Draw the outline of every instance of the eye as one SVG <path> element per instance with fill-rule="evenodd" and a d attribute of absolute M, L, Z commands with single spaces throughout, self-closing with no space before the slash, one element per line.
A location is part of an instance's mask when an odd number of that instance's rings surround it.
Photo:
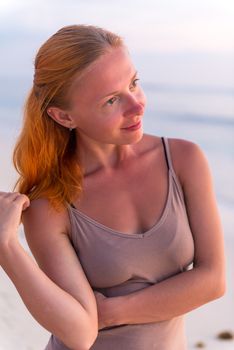
<path fill-rule="evenodd" d="M 139 78 L 135 79 L 134 79 L 131 85 L 131 87 L 133 90 L 136 86 L 137 88 L 138 83 L 137 83 L 139 80 Z"/>
<path fill-rule="evenodd" d="M 107 105 L 113 105 L 114 103 L 117 99 L 116 95 L 115 97 L 113 97 L 106 102 Z"/>

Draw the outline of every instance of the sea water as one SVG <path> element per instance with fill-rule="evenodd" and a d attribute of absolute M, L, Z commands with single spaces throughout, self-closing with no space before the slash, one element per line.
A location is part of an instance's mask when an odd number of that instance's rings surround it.
<path fill-rule="evenodd" d="M 146 133 L 169 137 L 188 139 L 200 145 L 208 160 L 213 176 L 214 185 L 224 229 L 226 239 L 233 237 L 234 217 L 233 213 L 234 207 L 234 190 L 233 186 L 234 170 L 234 87 L 233 60 L 228 58 L 220 61 L 220 57 L 201 57 L 182 55 L 152 55 L 134 54 L 134 59 L 139 72 L 140 82 L 147 98 L 147 105 L 143 121 L 144 129 Z M 6 74 L 1 77 L 0 94 L 0 120 L 1 124 L 0 133 L 0 190 L 11 190 L 17 177 L 11 161 L 13 147 L 21 126 L 23 102 L 31 84 L 31 75 L 25 76 L 15 76 L 11 78 Z M 191 313 L 188 319 L 188 329 L 189 349 L 193 349 L 195 341 L 206 338 L 209 334 L 211 347 L 209 349 L 219 349 L 220 347 L 213 339 L 215 335 L 214 330 L 218 326 L 223 328 L 223 321 L 219 324 L 215 317 L 215 325 L 211 322 L 210 318 L 206 319 L 206 315 L 217 314 L 217 307 L 221 306 L 220 313 L 221 317 L 225 313 L 228 326 L 232 324 L 232 314 L 228 312 L 233 301 L 229 287 L 229 293 L 226 297 L 228 302 L 210 304 Z M 202 333 L 202 329 L 196 319 L 206 320 L 206 331 Z M 231 262 L 229 253 L 228 270 L 231 276 Z M 20 234 L 23 245 L 27 247 L 21 230 Z M 230 349 L 223 345 L 221 349 Z M 228 304 L 228 309 L 222 306 Z M 42 331 L 41 336 L 46 336 Z"/>
<path fill-rule="evenodd" d="M 168 54 L 143 54 L 133 53 L 134 63 L 139 73 L 140 83 L 147 97 L 147 105 L 143 121 L 144 129 L 146 133 L 190 140 L 199 144 L 205 153 L 211 167 L 216 195 L 227 234 L 232 234 L 232 227 L 234 227 L 234 188 L 233 184 L 234 172 L 234 65 L 232 56 L 185 54 L 172 55 Z M 23 103 L 31 84 L 31 71 L 28 76 L 5 77 L 1 78 L 2 83 L 0 89 L 0 119 L 1 123 L 0 136 L 1 153 L 0 158 L 2 164 L 0 176 L 0 188 L 13 186 L 16 175 L 10 162 L 12 150 L 22 121 L 22 111 Z"/>

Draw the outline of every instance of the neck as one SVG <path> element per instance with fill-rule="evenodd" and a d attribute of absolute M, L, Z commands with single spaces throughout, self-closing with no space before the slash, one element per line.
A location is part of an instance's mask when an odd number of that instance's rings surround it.
<path fill-rule="evenodd" d="M 77 155 L 80 162 L 84 170 L 84 177 L 90 174 L 101 170 L 110 171 L 114 169 L 119 168 L 124 164 L 124 162 L 135 155 L 135 149 L 132 144 L 123 145 L 107 144 L 96 142 L 98 141 L 88 139 L 82 135 L 77 135 L 78 142 L 77 149 Z"/>

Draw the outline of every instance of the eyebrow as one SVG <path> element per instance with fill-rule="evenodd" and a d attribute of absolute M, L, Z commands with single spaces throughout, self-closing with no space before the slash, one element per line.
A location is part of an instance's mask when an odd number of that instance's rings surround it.
<path fill-rule="evenodd" d="M 99 100 L 102 100 L 107 97 L 118 93 L 120 91 L 114 91 L 110 93 L 109 93 L 106 95 L 100 98 L 102 99 Z M 138 72 L 139 71 L 135 71 L 135 72 L 132 78 L 131 77 L 131 81 L 137 76 Z"/>

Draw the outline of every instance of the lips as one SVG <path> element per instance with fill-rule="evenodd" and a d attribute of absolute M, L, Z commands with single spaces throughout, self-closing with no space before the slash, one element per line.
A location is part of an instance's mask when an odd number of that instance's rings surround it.
<path fill-rule="evenodd" d="M 139 127 L 141 125 L 141 121 L 138 122 L 127 127 L 121 129 L 130 129 Z"/>

